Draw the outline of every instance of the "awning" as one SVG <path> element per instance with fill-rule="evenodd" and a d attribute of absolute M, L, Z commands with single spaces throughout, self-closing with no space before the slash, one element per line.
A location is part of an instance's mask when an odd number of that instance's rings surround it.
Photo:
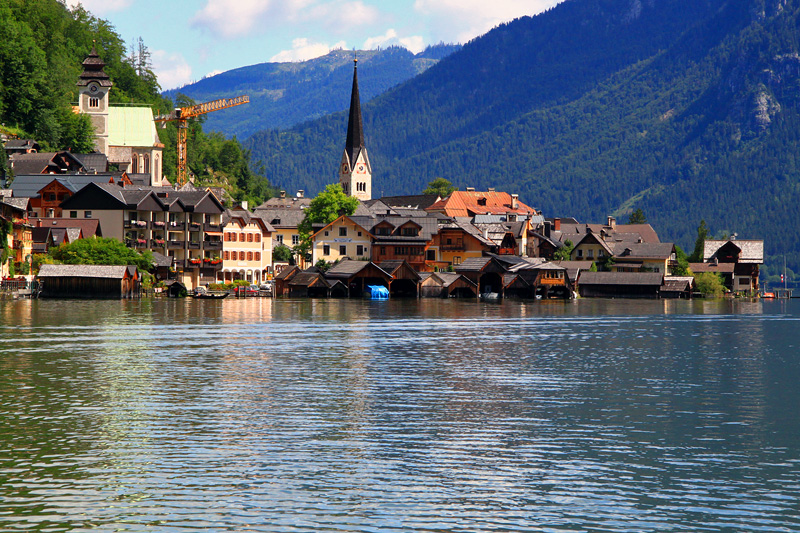
<path fill-rule="evenodd" d="M 223 233 L 221 232 L 209 231 L 205 231 L 204 234 L 210 236 L 214 236 L 223 237 Z"/>

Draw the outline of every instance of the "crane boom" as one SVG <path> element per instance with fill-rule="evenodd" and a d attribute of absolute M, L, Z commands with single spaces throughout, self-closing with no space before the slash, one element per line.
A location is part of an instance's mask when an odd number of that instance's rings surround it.
<path fill-rule="evenodd" d="M 154 122 L 160 122 L 164 124 L 173 121 L 177 122 L 178 135 L 177 138 L 177 157 L 178 161 L 177 170 L 177 181 L 180 186 L 184 185 L 187 180 L 187 120 L 203 114 L 244 104 L 249 103 L 249 96 L 244 95 L 229 99 L 225 98 L 186 107 L 176 108 L 173 112 L 166 115 L 159 115 L 154 118 Z"/>

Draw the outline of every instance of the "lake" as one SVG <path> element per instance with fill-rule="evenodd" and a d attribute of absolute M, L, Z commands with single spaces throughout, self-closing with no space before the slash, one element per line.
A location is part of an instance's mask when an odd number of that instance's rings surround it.
<path fill-rule="evenodd" d="M 228 299 L 224 300 L 58 301 L 0 301 L 0 531 L 498 532 L 503 531 L 800 531 L 800 302 L 581 300 L 577 301 L 480 303 L 473 300 L 392 300 L 388 301 Z"/>

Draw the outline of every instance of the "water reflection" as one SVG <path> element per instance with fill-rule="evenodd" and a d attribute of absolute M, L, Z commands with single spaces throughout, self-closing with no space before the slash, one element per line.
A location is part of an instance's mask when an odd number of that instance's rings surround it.
<path fill-rule="evenodd" d="M 9 530 L 191 531 L 470 531 L 599 530 L 607 531 L 792 530 L 800 528 L 795 506 L 800 493 L 800 422 L 788 406 L 799 405 L 798 308 L 793 303 L 655 301 L 505 302 L 499 305 L 470 301 L 225 300 L 220 301 L 148 300 L 125 302 L 1 302 L 0 338 L 0 523 Z"/>

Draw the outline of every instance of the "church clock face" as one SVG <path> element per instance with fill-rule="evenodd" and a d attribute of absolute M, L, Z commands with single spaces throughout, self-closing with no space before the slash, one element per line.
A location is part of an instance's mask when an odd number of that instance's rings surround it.
<path fill-rule="evenodd" d="M 90 93 L 94 95 L 95 93 L 96 95 L 99 90 L 99 86 L 97 84 L 94 83 L 90 84 L 89 83 L 88 89 Z"/>
<path fill-rule="evenodd" d="M 347 173 L 348 171 L 348 165 L 345 163 L 343 163 L 341 168 L 341 172 L 343 173 Z"/>
<path fill-rule="evenodd" d="M 363 164 L 362 165 L 358 165 L 357 170 L 358 173 L 363 173 L 365 172 L 365 168 Z"/>

